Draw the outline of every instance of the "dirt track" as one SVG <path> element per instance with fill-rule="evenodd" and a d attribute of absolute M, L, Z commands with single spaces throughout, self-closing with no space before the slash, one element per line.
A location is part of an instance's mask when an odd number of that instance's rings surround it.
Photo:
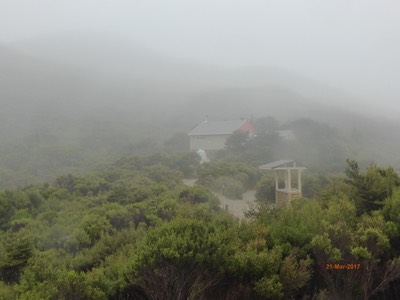
<path fill-rule="evenodd" d="M 251 206 L 256 206 L 255 190 L 251 190 L 244 193 L 241 199 L 232 199 L 228 198 L 221 194 L 217 193 L 212 193 L 220 200 L 221 208 L 226 209 L 233 215 L 241 220 L 241 219 L 245 218 L 244 213 L 245 211 L 249 210 Z M 197 180 L 193 179 L 183 179 L 183 183 L 189 186 L 194 186 Z"/>
<path fill-rule="evenodd" d="M 240 219 L 246 218 L 245 217 L 244 212 L 249 210 L 251 206 L 255 206 L 256 205 L 255 200 L 255 193 L 254 189 L 249 191 L 245 192 L 242 197 L 242 199 L 230 199 L 220 194 L 216 193 L 213 195 L 217 196 L 221 203 L 221 207 L 228 210 L 231 214 Z"/>

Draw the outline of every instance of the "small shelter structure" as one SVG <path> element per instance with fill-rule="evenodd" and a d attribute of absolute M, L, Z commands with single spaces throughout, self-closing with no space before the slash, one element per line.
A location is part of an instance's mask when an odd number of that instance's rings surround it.
<path fill-rule="evenodd" d="M 262 164 L 259 168 L 263 170 L 270 170 L 274 171 L 275 179 L 275 203 L 278 205 L 287 204 L 291 202 L 292 200 L 302 198 L 302 190 L 301 175 L 302 171 L 306 169 L 305 167 L 297 167 L 294 160 L 281 160 L 263 165 Z M 284 179 L 282 183 L 282 178 Z"/>

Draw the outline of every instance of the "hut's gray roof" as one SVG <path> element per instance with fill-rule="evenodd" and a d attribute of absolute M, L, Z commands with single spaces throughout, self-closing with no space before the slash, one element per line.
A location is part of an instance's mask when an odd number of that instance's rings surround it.
<path fill-rule="evenodd" d="M 265 164 L 259 167 L 261 169 L 267 169 L 269 170 L 284 166 L 285 165 L 295 162 L 292 160 L 280 160 L 271 163 Z"/>
<path fill-rule="evenodd" d="M 246 121 L 247 120 L 232 120 L 228 121 L 205 121 L 199 124 L 187 134 L 190 136 L 205 135 L 214 135 L 231 134 L 240 128 Z"/>

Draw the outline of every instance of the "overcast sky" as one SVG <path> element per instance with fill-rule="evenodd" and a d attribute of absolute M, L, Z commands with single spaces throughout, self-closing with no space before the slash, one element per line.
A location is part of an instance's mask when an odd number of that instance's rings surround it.
<path fill-rule="evenodd" d="M 160 1 L 83 0 L 0 0 L 0 42 L 9 43 L 23 39 L 61 32 L 114 32 L 128 37 L 161 53 L 181 58 L 231 67 L 252 66 L 270 66 L 281 67 L 345 90 L 371 101 L 381 102 L 383 106 L 395 108 L 400 114 L 399 96 L 400 90 L 400 0 L 325 1 L 243 0 L 166 0 Z"/>

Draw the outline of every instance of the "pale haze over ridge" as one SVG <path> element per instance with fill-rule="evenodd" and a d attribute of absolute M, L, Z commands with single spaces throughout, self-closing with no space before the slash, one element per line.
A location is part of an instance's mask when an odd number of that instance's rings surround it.
<path fill-rule="evenodd" d="M 2 0 L 0 4 L 0 43 L 6 45 L 25 40 L 64 33 L 91 32 L 121 35 L 164 55 L 195 62 L 233 68 L 270 66 L 284 69 L 348 92 L 364 104 L 365 108 L 377 109 L 396 117 L 400 111 L 399 95 L 400 91 L 400 36 L 398 32 L 400 25 L 400 2 L 394 1 L 212 1 L 119 1 L 60 1 L 42 0 L 20 1 Z"/>

